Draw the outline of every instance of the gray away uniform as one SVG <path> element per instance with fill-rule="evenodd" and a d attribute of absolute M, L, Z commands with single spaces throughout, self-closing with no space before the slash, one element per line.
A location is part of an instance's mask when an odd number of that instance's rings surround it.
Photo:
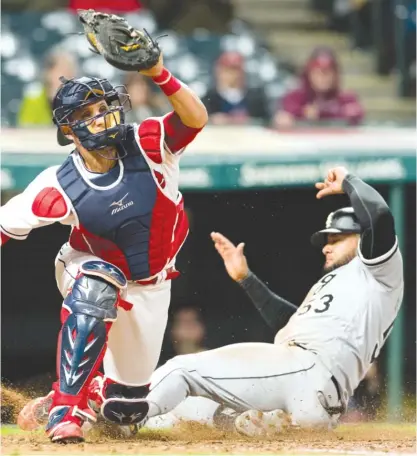
<path fill-rule="evenodd" d="M 240 412 L 252 409 L 267 411 L 279 409 L 291 414 L 295 423 L 308 426 L 331 426 L 379 353 L 392 328 L 401 304 L 403 293 L 403 264 L 395 234 L 393 219 L 388 207 L 378 192 L 355 176 L 348 174 L 342 186 L 348 195 L 362 230 L 357 256 L 347 264 L 327 273 L 312 288 L 299 308 L 273 293 L 252 272 L 241 284 L 267 322 L 278 331 L 273 344 L 263 343 L 240 343 L 196 354 L 177 356 L 155 371 L 152 378 L 151 391 L 147 398 L 150 403 L 149 417 L 167 413 L 189 396 L 200 396 L 213 400 L 206 402 L 206 413 L 213 414 L 220 404 Z"/>

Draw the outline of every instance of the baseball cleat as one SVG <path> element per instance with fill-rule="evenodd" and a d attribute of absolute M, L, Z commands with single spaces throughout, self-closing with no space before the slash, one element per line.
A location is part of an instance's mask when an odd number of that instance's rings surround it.
<path fill-rule="evenodd" d="M 96 415 L 90 408 L 82 409 L 77 406 L 55 406 L 49 413 L 49 419 L 45 429 L 48 436 L 53 443 L 77 443 L 85 441 L 82 427 L 87 422 L 92 423 L 96 423 Z"/>
<path fill-rule="evenodd" d="M 72 422 L 68 421 L 59 424 L 52 429 L 48 434 L 51 441 L 55 443 L 67 444 L 74 443 L 80 443 L 85 441 L 84 437 L 83 432 L 79 424 Z"/>
<path fill-rule="evenodd" d="M 29 431 L 35 430 L 45 425 L 48 421 L 49 411 L 51 407 L 54 391 L 52 391 L 46 396 L 37 398 L 32 400 L 27 404 L 23 408 L 20 412 L 17 419 L 17 424 L 22 430 Z"/>
<path fill-rule="evenodd" d="M 105 399 L 104 395 L 105 393 L 105 377 L 102 375 L 98 375 L 93 378 L 88 388 L 88 401 L 89 405 L 95 412 L 99 413 L 101 405 L 102 405 Z"/>
<path fill-rule="evenodd" d="M 255 410 L 249 410 L 239 415 L 235 421 L 235 428 L 238 433 L 251 437 L 265 437 L 274 435 L 287 429 L 292 425 L 291 418 L 286 413 L 281 410 L 276 410 L 269 412 L 263 412 Z"/>

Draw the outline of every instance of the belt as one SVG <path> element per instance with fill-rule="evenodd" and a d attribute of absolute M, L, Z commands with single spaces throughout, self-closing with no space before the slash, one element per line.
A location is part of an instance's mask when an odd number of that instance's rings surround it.
<path fill-rule="evenodd" d="M 166 280 L 170 280 L 175 278 L 179 276 L 180 275 L 179 271 L 176 270 L 174 266 L 164 270 L 160 272 L 154 277 L 150 279 L 137 280 L 133 282 L 143 286 L 158 284 Z"/>

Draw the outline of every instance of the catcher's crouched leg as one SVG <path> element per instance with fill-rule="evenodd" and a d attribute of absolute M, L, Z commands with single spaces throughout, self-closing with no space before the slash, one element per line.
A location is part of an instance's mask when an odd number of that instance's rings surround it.
<path fill-rule="evenodd" d="M 73 285 L 72 289 L 64 301 L 61 315 L 62 327 L 59 340 L 57 358 L 58 380 L 54 385 L 54 392 L 46 430 L 47 434 L 53 442 L 60 442 L 64 443 L 84 441 L 82 426 L 86 421 L 95 422 L 96 418 L 93 410 L 88 406 L 88 386 L 100 366 L 106 350 L 108 333 L 112 324 L 117 319 L 117 309 L 119 305 L 128 308 L 128 304 L 120 298 L 120 292 L 126 288 L 127 282 L 122 272 L 111 264 L 101 261 L 88 261 L 82 265 Z"/>
<path fill-rule="evenodd" d="M 149 404 L 145 398 L 149 392 L 149 385 L 145 385 L 133 386 L 120 384 L 105 376 L 97 376 L 92 381 L 89 388 L 89 403 L 92 408 L 103 416 L 108 421 L 120 425 L 130 425 L 135 424 L 140 426 L 145 423 L 149 409 Z"/>

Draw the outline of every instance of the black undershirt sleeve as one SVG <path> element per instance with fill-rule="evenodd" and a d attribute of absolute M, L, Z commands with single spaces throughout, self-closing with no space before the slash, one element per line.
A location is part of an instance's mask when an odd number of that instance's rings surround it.
<path fill-rule="evenodd" d="M 396 241 L 396 236 L 393 216 L 387 204 L 383 198 L 374 188 L 367 184 L 358 177 L 354 175 L 348 174 L 344 180 L 342 185 L 344 192 L 348 195 L 351 204 L 362 228 L 361 243 L 361 253 L 365 259 L 375 259 L 388 252 L 394 245 Z"/>
<path fill-rule="evenodd" d="M 238 283 L 245 291 L 250 298 L 261 315 L 269 326 L 275 331 L 277 331 L 283 327 L 288 321 L 290 317 L 294 314 L 298 307 L 272 292 L 256 275 L 249 271 L 248 277 Z"/>

